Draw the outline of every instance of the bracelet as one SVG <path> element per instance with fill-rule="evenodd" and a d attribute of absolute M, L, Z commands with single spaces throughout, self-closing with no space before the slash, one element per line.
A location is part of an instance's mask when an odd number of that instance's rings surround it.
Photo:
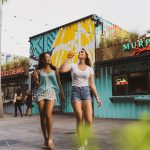
<path fill-rule="evenodd" d="M 100 96 L 99 98 L 97 95 L 96 100 L 100 98 Z"/>
<path fill-rule="evenodd" d="M 36 79 L 39 79 L 39 76 L 37 76 Z"/>

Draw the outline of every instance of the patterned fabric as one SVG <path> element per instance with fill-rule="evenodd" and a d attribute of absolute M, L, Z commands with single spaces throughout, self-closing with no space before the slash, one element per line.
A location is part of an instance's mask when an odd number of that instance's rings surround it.
<path fill-rule="evenodd" d="M 41 94 L 37 96 L 38 101 L 46 99 L 47 100 L 55 100 L 56 98 L 56 94 L 54 89 L 53 88 L 49 88 L 51 89 L 48 89 L 44 91 L 41 93 L 39 93 Z"/>

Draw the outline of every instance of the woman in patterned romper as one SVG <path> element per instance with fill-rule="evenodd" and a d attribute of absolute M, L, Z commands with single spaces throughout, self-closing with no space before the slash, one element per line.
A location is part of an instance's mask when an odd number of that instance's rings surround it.
<path fill-rule="evenodd" d="M 43 146 L 43 148 L 47 148 L 48 150 L 52 150 L 54 147 L 51 134 L 52 128 L 52 113 L 54 105 L 55 99 L 56 101 L 56 96 L 59 95 L 59 88 L 60 90 L 61 100 L 65 100 L 64 95 L 60 80 L 59 74 L 59 70 L 51 64 L 51 56 L 47 53 L 43 52 L 45 53 L 40 54 L 39 59 L 39 63 L 38 68 L 34 71 L 33 76 L 33 78 L 37 85 L 37 96 L 40 115 L 41 126 L 45 142 Z"/>

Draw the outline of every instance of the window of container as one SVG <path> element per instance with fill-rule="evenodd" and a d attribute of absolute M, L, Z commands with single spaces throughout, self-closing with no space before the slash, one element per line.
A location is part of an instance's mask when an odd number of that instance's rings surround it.
<path fill-rule="evenodd" d="M 121 74 L 117 74 L 112 76 L 112 78 L 113 84 L 112 82 L 113 88 L 112 88 L 113 90 L 113 96 L 130 95 L 149 95 L 150 93 L 150 72 L 146 71 L 144 72 L 137 72 Z"/>

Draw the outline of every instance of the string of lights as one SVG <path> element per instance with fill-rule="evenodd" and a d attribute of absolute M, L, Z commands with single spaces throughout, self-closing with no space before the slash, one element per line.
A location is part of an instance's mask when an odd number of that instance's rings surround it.
<path fill-rule="evenodd" d="M 13 14 L 6 13 L 4 12 L 0 12 L 1 13 L 12 18 L 13 19 L 23 20 L 27 22 L 28 23 L 33 23 L 31 24 L 36 23 L 38 23 L 39 26 L 39 22 L 44 28 L 44 26 L 48 27 L 49 26 L 48 23 L 45 23 L 34 19 L 28 18 Z M 19 46 L 23 45 L 21 43 L 20 44 L 16 38 L 17 37 L 12 35 L 12 30 L 10 33 L 8 29 L 4 28 L 4 30 L 2 27 L 2 31 L 5 33 L 6 31 L 7 35 L 7 38 L 8 36 L 9 40 L 13 40 L 15 45 Z M 3 26 L 3 24 L 0 24 L 0 26 L 4 27 Z M 21 48 L 25 49 L 22 47 L 21 47 Z M 27 50 L 26 51 L 27 53 Z"/>
<path fill-rule="evenodd" d="M 14 40 L 16 45 L 20 45 L 20 44 L 17 40 L 17 43 L 14 35 L 13 37 L 12 34 L 9 34 L 8 30 L 5 29 L 2 31 L 7 32 L 7 38 L 8 36 L 10 41 L 10 39 L 13 40 Z"/>
<path fill-rule="evenodd" d="M 50 25 L 48 23 L 42 22 L 40 19 L 40 21 L 32 18 L 28 18 L 17 15 L 13 14 L 6 13 L 4 12 L 0 12 L 0 13 L 13 18 L 16 19 L 18 19 L 26 21 L 32 23 L 42 23 L 40 24 L 47 27 Z"/>
<path fill-rule="evenodd" d="M 26 47 L 28 46 L 24 47 L 26 46 L 22 43 L 18 42 L 19 41 L 15 38 L 16 37 L 11 35 L 13 34 L 9 34 L 8 30 L 5 29 L 4 32 L 8 32 L 7 33 L 8 40 L 12 40 L 11 44 L 13 44 L 15 48 L 16 46 L 18 50 L 19 48 L 21 51 L 24 50 L 24 52 L 29 53 L 29 48 Z M 5 52 L 4 51 L 4 53 L 5 53 Z"/>

